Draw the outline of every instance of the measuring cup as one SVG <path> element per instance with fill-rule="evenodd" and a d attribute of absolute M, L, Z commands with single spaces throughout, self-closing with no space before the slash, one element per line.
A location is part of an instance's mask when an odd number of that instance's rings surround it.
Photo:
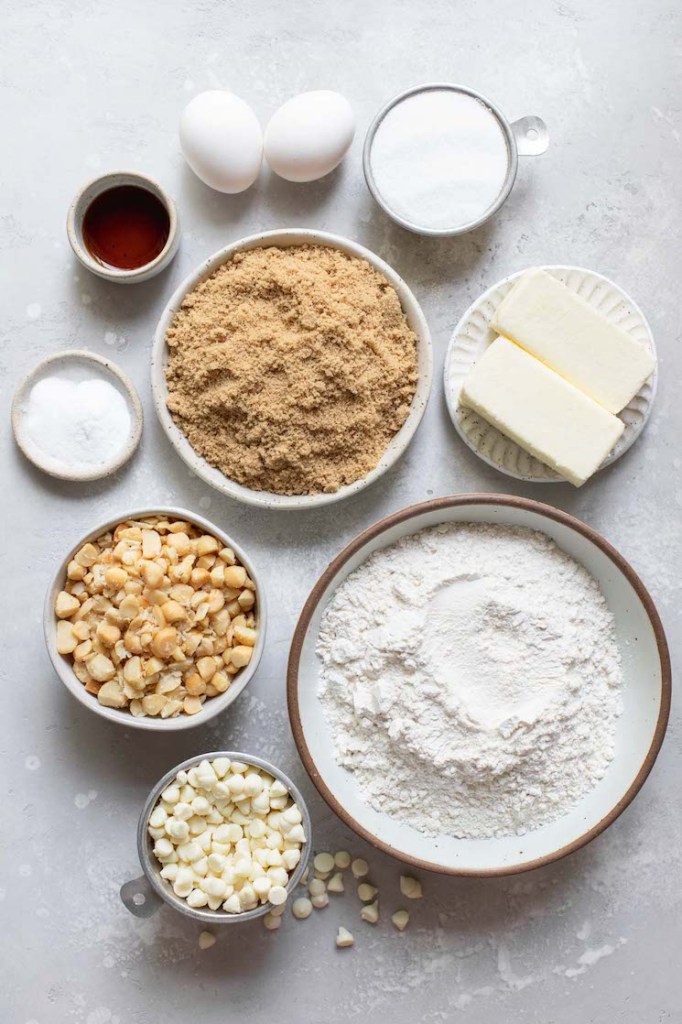
<path fill-rule="evenodd" d="M 299 883 L 307 867 L 311 848 L 311 818 L 300 791 L 286 775 L 270 763 L 256 756 L 235 752 L 212 752 L 193 757 L 174 767 L 156 784 L 147 797 L 139 819 L 137 830 L 137 848 L 143 874 L 124 883 L 120 890 L 121 901 L 133 915 L 139 918 L 151 917 L 164 903 L 186 916 L 207 925 L 221 925 L 253 920 L 273 910 L 271 904 L 267 902 L 251 910 L 232 915 L 220 909 L 216 911 L 205 908 L 191 908 L 185 900 L 175 894 L 169 881 L 161 877 L 161 866 L 153 852 L 154 842 L 148 834 L 149 817 L 159 801 L 161 794 L 174 780 L 179 770 L 187 771 L 204 760 L 212 761 L 217 758 L 227 758 L 231 761 L 239 761 L 266 771 L 285 786 L 301 812 L 306 841 L 302 847 L 300 861 L 291 874 L 286 888 L 289 896 Z"/>
<path fill-rule="evenodd" d="M 519 156 L 536 156 L 545 152 L 549 144 L 548 130 L 543 120 L 535 115 L 528 115 L 510 122 L 496 105 L 474 89 L 465 86 L 446 83 L 430 83 L 408 89 L 393 98 L 381 109 L 372 122 L 366 135 L 363 152 L 363 169 L 367 185 L 374 199 L 392 220 L 408 230 L 426 236 L 453 236 L 473 231 L 493 216 L 509 196 L 517 175 Z M 382 194 L 373 173 L 371 162 L 371 154 L 374 138 L 383 120 L 393 108 L 408 98 L 429 91 L 450 91 L 470 96 L 480 102 L 496 119 L 506 142 L 508 160 L 506 176 L 495 200 L 477 219 L 444 228 L 428 227 L 410 220 L 392 208 Z"/>

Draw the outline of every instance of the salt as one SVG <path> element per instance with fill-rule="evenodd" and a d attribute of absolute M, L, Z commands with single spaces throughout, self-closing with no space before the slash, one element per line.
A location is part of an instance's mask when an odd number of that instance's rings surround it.
<path fill-rule="evenodd" d="M 394 213 L 418 227 L 443 231 L 455 229 L 478 220 L 490 208 L 502 191 L 508 173 L 509 157 L 506 140 L 497 118 L 481 101 L 467 94 L 448 89 L 434 89 L 410 95 L 391 108 L 378 127 L 372 143 L 370 164 L 376 188 L 386 204 Z"/>
<path fill-rule="evenodd" d="M 25 430 L 31 441 L 39 451 L 60 466 L 75 469 L 109 461 L 123 449 L 131 431 L 131 418 L 126 401 L 115 386 L 100 378 L 93 378 L 77 381 L 63 377 L 53 376 L 43 378 L 34 385 L 28 398 L 25 415 Z"/>

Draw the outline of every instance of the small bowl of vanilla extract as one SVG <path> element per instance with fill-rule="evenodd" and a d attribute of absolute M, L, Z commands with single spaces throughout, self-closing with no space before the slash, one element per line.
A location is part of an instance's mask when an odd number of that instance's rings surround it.
<path fill-rule="evenodd" d="M 158 183 L 144 174 L 120 171 L 108 173 L 89 182 L 77 194 L 69 210 L 67 221 L 67 233 L 75 255 L 86 268 L 104 279 L 119 283 L 139 283 L 147 280 L 167 267 L 177 252 L 180 238 L 178 218 L 174 203 Z"/>

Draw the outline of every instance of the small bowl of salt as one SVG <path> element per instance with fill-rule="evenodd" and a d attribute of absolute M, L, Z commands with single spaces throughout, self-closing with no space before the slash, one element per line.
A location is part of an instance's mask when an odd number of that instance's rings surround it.
<path fill-rule="evenodd" d="M 87 351 L 72 350 L 58 353 L 40 362 L 21 383 L 15 393 L 12 405 L 12 424 L 16 443 L 27 458 L 42 471 L 58 479 L 83 482 L 102 478 L 115 472 L 131 457 L 139 444 L 143 421 L 142 406 L 133 384 L 119 368 L 108 360 Z"/>

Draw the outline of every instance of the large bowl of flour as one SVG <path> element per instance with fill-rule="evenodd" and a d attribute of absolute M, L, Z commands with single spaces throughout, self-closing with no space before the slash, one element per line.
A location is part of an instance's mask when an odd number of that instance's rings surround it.
<path fill-rule="evenodd" d="M 670 706 L 670 663 L 662 624 L 646 588 L 622 556 L 597 532 L 564 512 L 523 498 L 495 495 L 465 495 L 434 500 L 396 512 L 358 536 L 332 563 L 315 586 L 303 610 L 292 642 L 288 678 L 289 713 L 298 749 L 311 778 L 332 809 L 362 837 L 414 866 L 452 874 L 506 874 L 538 867 L 578 849 L 606 828 L 634 798 L 650 771 L 664 737 Z"/>

